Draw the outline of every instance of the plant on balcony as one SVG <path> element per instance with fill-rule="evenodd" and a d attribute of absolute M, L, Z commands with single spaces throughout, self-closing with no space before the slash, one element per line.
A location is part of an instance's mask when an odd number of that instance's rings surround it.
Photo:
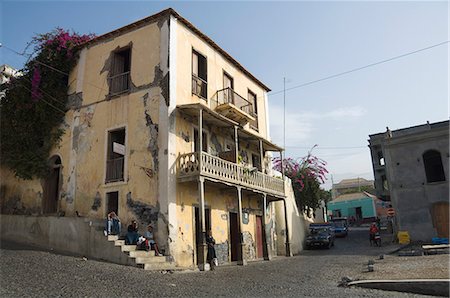
<path fill-rule="evenodd" d="M 77 62 L 77 46 L 91 39 L 94 35 L 81 35 L 58 28 L 48 33 L 36 35 L 29 44 L 34 49 L 32 54 L 22 54 L 28 57 L 28 61 L 21 71 L 22 75 L 12 79 L 9 83 L 1 85 L 0 89 L 5 92 L 5 96 L 2 100 L 0 106 L 1 129 L 0 142 L 0 160 L 3 165 L 13 170 L 16 176 L 25 179 L 45 177 L 48 169 L 47 161 L 51 150 L 59 143 L 64 132 L 64 119 L 67 108 L 68 74 Z"/>
<path fill-rule="evenodd" d="M 309 216 L 310 216 L 311 210 L 319 209 L 321 200 L 328 200 L 330 196 L 329 192 L 325 191 L 319 187 L 326 179 L 327 170 L 325 161 L 313 155 L 312 154 L 312 150 L 318 145 L 316 145 L 308 152 L 307 156 L 297 159 L 287 158 L 282 160 L 279 158 L 274 158 L 274 169 L 284 173 L 286 177 L 291 178 L 295 198 L 298 208 Z"/>

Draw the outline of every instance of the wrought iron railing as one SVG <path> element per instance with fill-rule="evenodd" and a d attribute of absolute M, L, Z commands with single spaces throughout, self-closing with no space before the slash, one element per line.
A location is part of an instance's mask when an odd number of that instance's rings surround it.
<path fill-rule="evenodd" d="M 216 99 L 215 105 L 218 106 L 224 104 L 232 104 L 234 105 L 239 109 L 243 111 L 252 116 L 254 116 L 254 111 L 253 104 L 230 88 L 225 88 L 218 91 L 217 90 L 216 97 L 215 101 Z M 215 107 L 216 106 L 211 107 L 214 109 Z"/>
<path fill-rule="evenodd" d="M 122 73 L 109 77 L 109 95 L 111 96 L 120 94 L 129 91 L 130 87 L 130 71 Z"/>
<path fill-rule="evenodd" d="M 178 176 L 180 178 L 190 177 L 199 175 L 214 178 L 218 180 L 259 190 L 279 195 L 284 195 L 284 184 L 283 180 L 278 178 L 267 175 L 260 172 L 255 169 L 250 169 L 245 167 L 202 152 L 201 155 L 201 163 L 198 157 L 199 153 L 188 153 L 179 156 L 177 164 Z"/>
<path fill-rule="evenodd" d="M 207 82 L 201 78 L 193 74 L 192 77 L 192 93 L 196 95 L 205 99 L 207 99 Z"/>
<path fill-rule="evenodd" d="M 109 160 L 107 160 L 106 177 L 105 181 L 106 183 L 111 182 L 123 181 L 124 179 L 124 159 L 122 156 L 121 158 L 117 158 Z"/>

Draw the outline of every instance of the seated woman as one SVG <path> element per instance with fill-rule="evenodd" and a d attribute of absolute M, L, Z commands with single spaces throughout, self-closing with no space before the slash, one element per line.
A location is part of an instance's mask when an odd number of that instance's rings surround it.
<path fill-rule="evenodd" d="M 154 239 L 153 231 L 153 227 L 152 225 L 148 225 L 147 230 L 144 235 L 144 236 L 146 239 L 147 250 L 151 250 L 149 249 L 155 250 L 156 257 L 157 256 L 163 256 L 159 251 L 158 246 Z"/>
<path fill-rule="evenodd" d="M 125 239 L 125 244 L 128 245 L 136 245 L 139 239 L 138 229 L 138 225 L 136 221 L 137 220 L 132 220 L 131 224 L 128 226 L 127 233 Z"/>
<path fill-rule="evenodd" d="M 113 211 L 107 215 L 106 226 L 104 232 L 105 236 L 110 235 L 120 235 L 121 231 L 121 223 L 119 218 L 115 212 Z"/>

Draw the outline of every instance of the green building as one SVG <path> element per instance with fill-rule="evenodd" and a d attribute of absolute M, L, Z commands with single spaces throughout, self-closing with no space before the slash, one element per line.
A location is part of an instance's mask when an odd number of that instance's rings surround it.
<path fill-rule="evenodd" d="M 367 221 L 375 219 L 377 215 L 375 203 L 376 197 L 366 192 L 359 192 L 355 193 L 351 193 L 345 194 L 340 195 L 333 200 L 327 203 L 328 213 L 332 215 L 332 217 L 342 217 L 353 218 L 357 221 Z"/>

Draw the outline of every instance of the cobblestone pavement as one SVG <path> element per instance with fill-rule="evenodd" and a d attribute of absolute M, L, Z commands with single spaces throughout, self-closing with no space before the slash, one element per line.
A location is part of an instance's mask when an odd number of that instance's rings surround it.
<path fill-rule="evenodd" d="M 64 256 L 3 242 L 0 251 L 1 278 L 0 297 L 156 297 L 209 296 L 246 297 L 304 297 L 425 297 L 420 295 L 356 288 L 344 288 L 336 286 L 343 276 L 350 276 L 356 269 L 362 273 L 364 262 L 390 248 L 369 248 L 368 241 L 363 243 L 361 239 L 366 238 L 364 231 L 353 231 L 348 238 L 338 239 L 334 248 L 305 251 L 299 256 L 288 258 L 278 258 L 270 262 L 253 262 L 246 266 L 223 266 L 209 272 L 184 272 L 166 273 L 145 271 L 141 269 L 91 260 L 84 260 L 80 257 Z"/>

